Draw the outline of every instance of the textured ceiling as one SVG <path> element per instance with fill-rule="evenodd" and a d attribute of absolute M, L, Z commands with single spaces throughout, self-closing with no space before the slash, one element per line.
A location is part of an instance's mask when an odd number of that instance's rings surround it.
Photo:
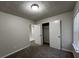
<path fill-rule="evenodd" d="M 61 13 L 65 12 L 72 11 L 74 7 L 76 2 L 72 1 L 44 1 L 40 2 L 42 1 L 36 2 L 38 1 L 34 2 L 36 1 L 0 1 L 0 11 L 1 11 L 12 14 L 22 17 L 28 19 L 33 20 L 37 21 L 35 20 L 39 20 L 49 17 L 54 16 Z M 30 6 L 33 4 L 35 3 L 39 5 L 39 10 L 36 12 L 32 10 Z"/>

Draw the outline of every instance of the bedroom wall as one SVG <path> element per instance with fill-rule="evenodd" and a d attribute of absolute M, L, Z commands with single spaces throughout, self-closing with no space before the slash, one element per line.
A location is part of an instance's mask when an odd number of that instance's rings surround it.
<path fill-rule="evenodd" d="M 61 20 L 62 22 L 62 48 L 63 50 L 72 51 L 72 35 L 73 21 L 73 12 L 71 11 L 69 12 L 63 13 L 59 15 L 54 16 L 44 19 L 43 19 L 39 21 L 37 21 L 37 24 L 43 25 L 41 24 L 45 23 L 49 22 L 49 23 L 55 20 Z M 41 26 L 41 28 L 42 28 L 42 27 Z M 50 29 L 51 29 L 51 28 L 50 27 Z M 42 31 L 41 30 L 41 32 L 42 32 Z M 50 33 L 51 33 L 51 32 L 50 31 Z"/>
<path fill-rule="evenodd" d="M 79 53 L 78 51 L 77 53 L 76 50 L 77 48 L 79 52 L 79 49 L 79 46 L 78 48 L 79 43 L 79 39 L 78 41 L 79 35 L 79 29 L 78 31 L 79 28 L 77 27 L 78 25 L 76 24 L 79 24 L 78 21 L 79 23 L 79 18 L 78 20 L 79 16 L 78 18 L 79 14 L 79 1 L 77 1 L 73 11 L 74 11 L 73 16 L 73 21 L 74 25 L 73 23 L 73 29 L 76 29 L 74 30 L 76 31 L 73 30 L 73 42 L 75 42 L 74 46 L 75 45 L 77 46 L 74 48 L 73 46 L 73 51 L 74 57 L 79 58 Z M 76 28 L 74 28 L 74 27 L 75 27 Z M 76 44 L 77 44 L 78 45 L 76 45 Z"/>
<path fill-rule="evenodd" d="M 26 19 L 13 15 L 2 12 L 0 12 L 0 57 L 5 56 L 8 54 L 18 50 L 25 47 L 29 46 L 30 44 L 29 37 L 30 39 L 30 24 L 34 23 L 33 22 L 33 21 L 28 20 L 30 19 Z"/>

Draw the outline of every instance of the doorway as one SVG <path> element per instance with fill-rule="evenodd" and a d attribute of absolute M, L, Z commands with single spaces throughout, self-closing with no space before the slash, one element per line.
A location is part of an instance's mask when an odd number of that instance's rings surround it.
<path fill-rule="evenodd" d="M 49 23 L 45 23 L 43 24 L 42 24 L 43 36 L 43 45 L 45 45 L 49 46 Z"/>

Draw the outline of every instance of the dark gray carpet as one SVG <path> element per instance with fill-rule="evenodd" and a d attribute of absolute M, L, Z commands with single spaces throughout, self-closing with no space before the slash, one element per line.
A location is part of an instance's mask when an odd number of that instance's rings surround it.
<path fill-rule="evenodd" d="M 8 58 L 73 58 L 74 57 L 72 53 L 70 52 L 60 50 L 46 46 L 31 46 L 18 52 L 14 54 L 7 57 Z"/>

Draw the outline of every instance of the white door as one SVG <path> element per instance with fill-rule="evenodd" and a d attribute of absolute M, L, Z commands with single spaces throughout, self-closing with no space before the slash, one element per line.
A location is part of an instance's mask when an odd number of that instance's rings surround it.
<path fill-rule="evenodd" d="M 40 25 L 33 25 L 32 34 L 33 39 L 34 39 L 36 44 L 41 45 L 41 39 L 40 32 L 41 34 L 40 29 Z"/>
<path fill-rule="evenodd" d="M 51 47 L 55 48 L 60 49 L 61 45 L 60 47 L 61 43 L 60 45 L 60 38 L 61 40 L 60 35 L 60 20 L 56 20 L 52 22 L 51 21 L 49 25 L 50 37 L 50 47 Z"/>

